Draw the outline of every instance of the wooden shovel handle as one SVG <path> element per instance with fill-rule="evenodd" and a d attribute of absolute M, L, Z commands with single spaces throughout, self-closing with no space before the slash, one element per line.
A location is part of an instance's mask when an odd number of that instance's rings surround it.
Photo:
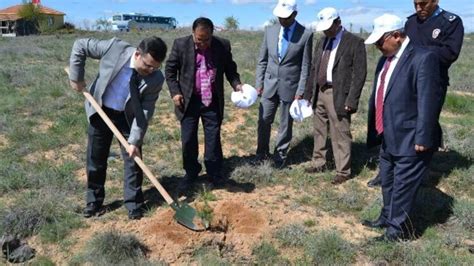
<path fill-rule="evenodd" d="M 123 136 L 99 105 L 93 97 L 88 91 L 83 91 L 83 94 L 86 98 L 91 104 L 103 120 L 108 126 L 115 136 L 124 147 L 127 151 L 130 145 Z M 170 206 L 174 201 L 152 173 L 149 169 L 144 163 L 140 157 L 134 156 L 135 161 L 143 171 L 145 174 L 157 189 L 163 197 Z M 69 69 L 65 68 L 65 72 L 69 73 Z"/>
<path fill-rule="evenodd" d="M 116 127 L 113 123 L 108 117 L 107 115 L 89 92 L 83 90 L 83 93 L 86 98 L 91 104 L 101 117 L 111 130 L 115 136 L 124 147 L 128 150 L 130 145 Z M 145 174 L 161 194 L 168 204 L 172 204 L 174 201 L 167 192 L 158 181 L 156 178 L 145 164 L 141 158 L 137 156 L 134 156 L 134 161 L 138 164 Z"/>

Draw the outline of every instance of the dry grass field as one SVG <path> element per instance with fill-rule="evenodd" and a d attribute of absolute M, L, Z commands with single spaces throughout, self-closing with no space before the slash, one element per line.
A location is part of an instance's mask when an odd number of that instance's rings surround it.
<path fill-rule="evenodd" d="M 377 152 L 366 149 L 367 100 L 372 85 L 375 62 L 380 52 L 368 46 L 368 79 L 361 99 L 360 110 L 353 118 L 353 179 L 339 186 L 331 185 L 334 169 L 315 175 L 306 174 L 303 169 L 310 162 L 313 143 L 311 120 L 294 124 L 294 136 L 289 153 L 289 168 L 277 170 L 267 163 L 257 167 L 249 165 L 256 148 L 258 105 L 247 110 L 237 109 L 230 103 L 230 85 L 226 85 L 226 104 L 222 138 L 225 160 L 225 171 L 232 181 L 222 188 L 212 188 L 203 175 L 197 185 L 185 195 L 190 204 L 197 207 L 208 204 L 214 213 L 210 231 L 192 232 L 177 224 L 172 217 L 173 212 L 150 182 L 145 182 L 144 188 L 147 210 L 144 218 L 138 221 L 129 221 L 122 203 L 122 164 L 117 141 L 112 146 L 106 185 L 106 214 L 88 220 L 82 217 L 81 210 L 84 206 L 86 132 L 87 126 L 82 95 L 70 89 L 63 67 L 67 65 L 73 40 L 84 37 L 111 38 L 111 33 L 78 32 L 74 34 L 38 36 L 0 39 L 0 235 L 16 235 L 37 251 L 29 265 L 224 265 L 243 264 L 266 265 L 474 265 L 474 79 L 472 69 L 474 65 L 474 34 L 466 35 L 461 56 L 451 69 L 451 84 L 441 117 L 447 151 L 435 154 L 430 172 L 418 194 L 413 225 L 420 234 L 416 240 L 392 244 L 372 240 L 384 231 L 366 229 L 359 224 L 362 219 L 376 219 L 381 207 L 381 193 L 379 188 L 369 188 L 365 185 L 377 171 L 374 161 Z M 156 113 L 146 137 L 144 148 L 144 160 L 171 195 L 175 196 L 177 184 L 183 175 L 179 124 L 175 119 L 168 90 L 165 85 L 157 103 Z M 234 58 L 238 65 L 242 81 L 253 85 L 255 81 L 255 63 L 263 33 L 236 31 L 216 33 L 231 40 Z M 190 34 L 188 29 L 174 31 L 134 32 L 117 36 L 136 45 L 143 37 L 154 34 L 164 39 L 170 47 L 174 38 Z M 92 81 L 99 65 L 91 59 L 87 63 L 86 80 Z M 0 258 L 0 264 L 8 264 L 4 258 Z M 275 135 L 278 123 L 274 123 Z"/>

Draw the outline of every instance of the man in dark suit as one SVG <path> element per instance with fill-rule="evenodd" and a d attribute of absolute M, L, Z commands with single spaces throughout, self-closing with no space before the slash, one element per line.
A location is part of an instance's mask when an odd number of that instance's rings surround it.
<path fill-rule="evenodd" d="M 328 124 L 336 168 L 336 175 L 333 180 L 332 184 L 340 184 L 351 178 L 351 152 L 352 136 L 350 131 L 351 115 L 357 111 L 360 97 L 365 81 L 367 72 L 366 52 L 363 40 L 344 29 L 341 24 L 341 20 L 336 9 L 329 7 L 321 10 L 318 14 L 319 21 L 316 30 L 324 32 L 325 37 L 320 39 L 315 48 L 312 66 L 304 98 L 310 100 L 313 94 L 314 124 L 314 145 L 312 163 L 305 171 L 312 173 L 322 172 L 326 168 L 327 152 Z"/>
<path fill-rule="evenodd" d="M 312 42 L 313 34 L 295 20 L 297 13 L 297 5 L 295 0 L 280 0 L 272 13 L 279 19 L 279 24 L 267 27 L 264 36 L 257 61 L 256 78 L 256 86 L 258 93 L 262 96 L 259 109 L 257 154 L 256 163 L 270 157 L 269 146 L 271 131 L 271 126 L 274 120 L 278 107 L 280 106 L 280 124 L 274 154 L 274 163 L 277 168 L 283 168 L 286 164 L 287 153 L 292 137 L 292 130 L 293 120 L 289 113 L 289 109 L 294 99 L 302 99 L 311 62 Z"/>
<path fill-rule="evenodd" d="M 367 143 L 369 147 L 381 144 L 380 155 L 380 174 L 382 182 L 383 206 L 379 218 L 375 221 L 363 221 L 364 225 L 370 227 L 387 227 L 383 238 L 392 241 L 408 238 L 411 227 L 409 216 L 418 189 L 424 176 L 428 173 L 428 168 L 434 152 L 439 147 L 441 138 L 438 123 L 439 116 L 442 104 L 443 91 L 440 85 L 439 68 L 439 60 L 436 54 L 425 49 L 414 46 L 404 32 L 401 19 L 393 15 L 385 14 L 374 20 L 374 30 L 368 38 L 365 43 L 370 44 L 374 43 L 383 55 L 380 59 L 377 66 L 374 80 L 374 89 L 369 102 L 368 132 Z"/>
<path fill-rule="evenodd" d="M 213 183 L 220 186 L 225 180 L 222 174 L 222 165 L 223 157 L 220 133 L 224 109 L 224 74 L 235 91 L 241 90 L 240 76 L 237 71 L 237 66 L 232 57 L 231 46 L 228 40 L 213 36 L 214 26 L 211 20 L 207 18 L 201 17 L 195 20 L 192 27 L 193 31 L 192 35 L 176 39 L 166 64 L 165 76 L 175 107 L 175 113 L 181 124 L 181 137 L 184 169 L 186 173 L 181 189 L 187 187 L 196 179 L 202 168 L 198 160 L 198 125 L 200 117 L 203 124 L 205 139 L 205 145 L 204 162 L 207 173 Z"/>
<path fill-rule="evenodd" d="M 84 90 L 86 86 L 84 80 L 86 58 L 100 59 L 98 76 L 89 88 L 91 94 L 128 141 L 130 149 L 126 150 L 121 146 L 124 163 L 124 203 L 129 212 L 127 216 L 131 219 L 140 219 L 142 215 L 143 195 L 141 187 L 143 178 L 143 172 L 133 159 L 134 156 L 140 156 L 143 139 L 147 129 L 148 121 L 152 118 L 157 100 L 164 81 L 163 74 L 158 70 L 166 55 L 167 48 L 165 43 L 158 37 L 150 37 L 141 41 L 137 48 L 133 47 L 127 43 L 115 38 L 108 40 L 86 39 L 80 39 L 74 42 L 70 58 L 69 76 L 71 87 L 75 90 L 80 92 Z M 84 217 L 90 217 L 103 212 L 102 206 L 105 195 L 104 187 L 107 167 L 107 159 L 113 137 L 112 132 L 88 101 L 85 105 L 87 117 L 89 121 L 87 157 L 87 205 L 84 211 Z"/>
<path fill-rule="evenodd" d="M 439 0 L 414 0 L 415 14 L 409 16 L 405 24 L 405 31 L 415 45 L 421 46 L 436 53 L 440 60 L 440 65 L 441 85 L 444 91 L 443 102 L 449 85 L 449 80 L 448 71 L 451 65 L 458 59 L 464 39 L 464 30 L 463 23 L 460 17 L 439 7 Z M 380 177 L 378 175 L 367 184 L 370 186 L 375 186 L 380 185 Z"/>

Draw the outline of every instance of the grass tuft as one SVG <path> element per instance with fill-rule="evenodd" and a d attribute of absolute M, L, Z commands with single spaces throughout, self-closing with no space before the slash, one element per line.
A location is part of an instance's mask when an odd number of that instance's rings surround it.
<path fill-rule="evenodd" d="M 275 170 L 272 166 L 270 161 L 264 161 L 264 163 L 258 166 L 254 166 L 247 164 L 238 167 L 232 172 L 231 177 L 233 179 L 240 182 L 250 182 L 263 185 L 268 185 L 276 182 L 275 173 L 274 175 Z"/>
<path fill-rule="evenodd" d="M 306 229 L 303 225 L 299 224 L 291 224 L 278 229 L 275 233 L 275 237 L 280 241 L 283 246 L 288 247 L 299 247 L 303 245 L 304 244 L 304 240 L 305 238 L 308 233 Z"/>
<path fill-rule="evenodd" d="M 341 237 L 340 233 L 334 230 L 322 231 L 314 235 L 309 235 L 305 240 L 304 246 L 305 254 L 312 264 L 325 265 L 340 265 L 353 263 L 355 258 L 356 253 L 352 245 Z"/>
<path fill-rule="evenodd" d="M 100 234 L 91 239 L 86 245 L 82 253 L 72 259 L 71 264 L 74 265 L 90 264 L 97 265 L 141 265 L 146 264 L 146 253 L 149 251 L 147 247 L 138 240 L 135 236 L 114 231 L 109 231 Z"/>

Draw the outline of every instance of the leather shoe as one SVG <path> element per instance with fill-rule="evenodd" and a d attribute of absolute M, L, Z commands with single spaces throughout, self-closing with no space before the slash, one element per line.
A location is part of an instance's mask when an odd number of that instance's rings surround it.
<path fill-rule="evenodd" d="M 287 164 L 286 159 L 275 159 L 274 162 L 274 168 L 279 169 L 279 170 L 283 169 L 287 167 Z"/>
<path fill-rule="evenodd" d="M 228 178 L 220 176 L 213 176 L 210 178 L 210 182 L 215 186 L 218 187 L 223 186 L 228 182 Z"/>
<path fill-rule="evenodd" d="M 135 209 L 128 212 L 128 218 L 131 220 L 141 220 L 139 219 L 143 218 L 143 211 L 140 209 Z"/>
<path fill-rule="evenodd" d="M 310 166 L 304 169 L 305 172 L 308 173 L 321 173 L 325 171 L 326 169 L 325 165 L 321 166 L 317 166 L 319 167 L 314 166 Z"/>
<path fill-rule="evenodd" d="M 197 176 L 191 176 L 187 174 L 181 179 L 177 187 L 177 190 L 182 191 L 188 190 L 192 188 L 193 186 L 194 181 L 197 179 Z"/>
<path fill-rule="evenodd" d="M 106 210 L 102 209 L 102 206 L 96 203 L 88 203 L 84 209 L 83 212 L 83 217 L 88 218 L 92 217 L 97 215 L 98 216 L 102 215 L 105 211 Z"/>
<path fill-rule="evenodd" d="M 381 186 L 381 179 L 379 174 L 377 174 L 374 178 L 369 181 L 368 180 L 367 186 L 370 187 L 376 187 Z"/>
<path fill-rule="evenodd" d="M 348 176 L 336 175 L 332 181 L 331 180 L 331 184 L 335 185 L 344 183 L 345 182 L 351 178 L 352 177 Z"/>
<path fill-rule="evenodd" d="M 256 166 L 260 165 L 261 164 L 266 160 L 269 160 L 271 156 L 268 154 L 257 154 L 254 159 L 250 162 L 251 165 Z"/>
<path fill-rule="evenodd" d="M 374 221 L 364 220 L 360 223 L 364 226 L 371 228 L 383 228 L 387 226 L 385 222 L 381 219 L 380 218 Z"/>

